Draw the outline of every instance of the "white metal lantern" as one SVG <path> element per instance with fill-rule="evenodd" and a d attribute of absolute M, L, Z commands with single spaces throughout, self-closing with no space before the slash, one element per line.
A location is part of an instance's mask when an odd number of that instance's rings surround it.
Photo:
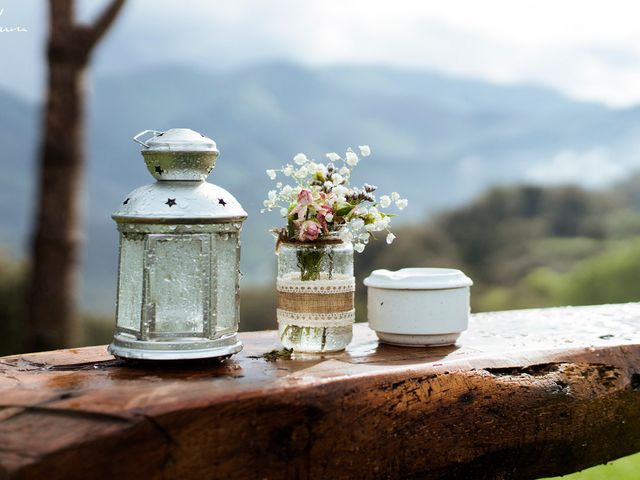
<path fill-rule="evenodd" d="M 120 233 L 120 247 L 116 323 L 116 331 L 109 352 L 118 357 L 152 360 L 178 360 L 229 356 L 241 350 L 242 345 L 237 336 L 239 317 L 239 286 L 240 234 L 242 221 L 248 216 L 236 199 L 227 191 L 205 181 L 219 154 L 214 141 L 190 129 L 172 129 L 165 132 L 145 131 L 133 138 L 143 146 L 142 153 L 148 170 L 157 182 L 136 189 L 127 196 L 113 216 Z M 153 135 L 146 141 L 140 139 L 149 134 Z"/>

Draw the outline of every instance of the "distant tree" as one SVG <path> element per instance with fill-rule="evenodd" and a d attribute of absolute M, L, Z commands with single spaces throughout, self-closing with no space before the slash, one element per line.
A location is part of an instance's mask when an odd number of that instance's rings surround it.
<path fill-rule="evenodd" d="M 35 350 L 55 348 L 70 344 L 77 332 L 77 315 L 75 309 L 77 275 L 82 237 L 81 219 L 82 207 L 82 187 L 84 172 L 85 155 L 83 146 L 85 111 L 84 76 L 95 47 L 115 20 L 125 0 L 112 0 L 89 26 L 75 22 L 74 0 L 49 0 L 49 34 L 47 47 L 48 77 L 47 101 L 44 109 L 39 162 L 39 182 L 32 250 L 33 267 L 29 286 L 27 347 Z"/>
<path fill-rule="evenodd" d="M 577 264 L 575 268 L 563 278 L 563 285 L 559 290 L 560 304 L 583 305 L 630 302 L 640 300 L 640 291 L 638 287 L 640 283 L 640 241 L 634 241 L 627 241 L 609 248 L 599 255 L 587 259 Z"/>

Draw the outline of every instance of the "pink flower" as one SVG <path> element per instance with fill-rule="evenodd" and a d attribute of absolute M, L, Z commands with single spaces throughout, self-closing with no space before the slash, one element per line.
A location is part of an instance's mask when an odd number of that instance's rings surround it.
<path fill-rule="evenodd" d="M 321 228 L 319 224 L 311 220 L 307 220 L 302 223 L 299 233 L 298 238 L 301 241 L 313 241 L 317 239 L 321 231 Z"/>
<path fill-rule="evenodd" d="M 295 208 L 291 211 L 290 215 L 297 215 L 298 220 L 305 220 L 309 207 L 316 207 L 317 205 L 313 200 L 313 196 L 310 189 L 302 188 L 298 194 L 298 203 Z"/>
<path fill-rule="evenodd" d="M 307 205 L 313 202 L 313 198 L 311 190 L 304 188 L 303 187 L 298 194 L 298 200 L 300 205 Z"/>
<path fill-rule="evenodd" d="M 333 211 L 330 205 L 325 204 L 320 207 L 317 213 L 317 217 L 318 221 L 321 226 L 324 233 L 328 233 L 328 221 L 326 217 L 330 214 L 333 215 Z"/>

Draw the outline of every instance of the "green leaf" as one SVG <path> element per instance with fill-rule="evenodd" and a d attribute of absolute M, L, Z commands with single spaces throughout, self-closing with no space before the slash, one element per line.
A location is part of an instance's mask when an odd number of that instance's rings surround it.
<path fill-rule="evenodd" d="M 338 205 L 336 209 L 336 215 L 341 216 L 345 216 L 347 215 L 352 211 L 355 206 L 348 203 L 342 203 Z"/>

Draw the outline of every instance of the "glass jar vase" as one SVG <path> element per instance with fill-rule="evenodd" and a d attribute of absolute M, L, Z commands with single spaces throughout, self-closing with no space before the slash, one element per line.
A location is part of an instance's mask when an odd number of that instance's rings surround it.
<path fill-rule="evenodd" d="M 278 300 L 277 315 L 280 339 L 284 347 L 292 349 L 297 352 L 333 352 L 343 350 L 352 340 L 352 326 L 355 318 L 354 301 L 355 280 L 353 274 L 353 247 L 351 243 L 343 242 L 338 239 L 330 239 L 319 242 L 282 243 L 277 251 L 278 259 L 278 271 L 277 282 Z"/>

